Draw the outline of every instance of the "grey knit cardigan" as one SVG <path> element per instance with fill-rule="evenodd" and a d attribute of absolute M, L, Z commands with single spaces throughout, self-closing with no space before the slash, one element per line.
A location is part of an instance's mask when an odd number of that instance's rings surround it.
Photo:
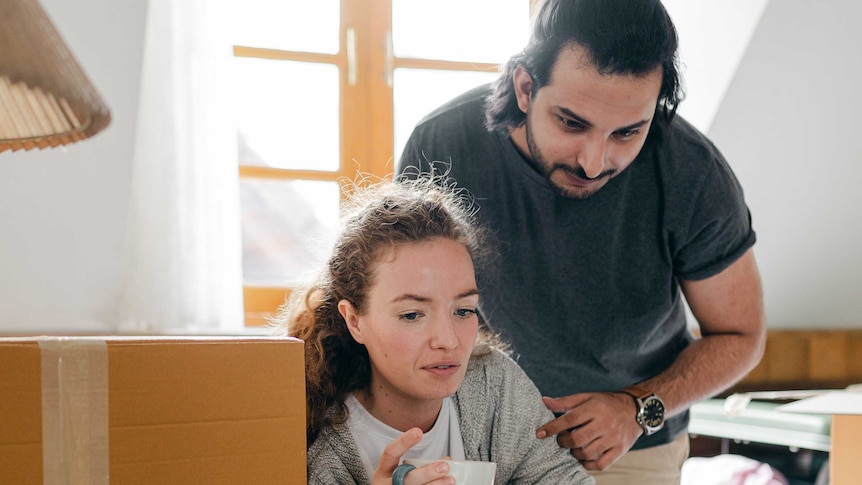
<path fill-rule="evenodd" d="M 502 352 L 495 350 L 488 354 L 471 358 L 464 381 L 453 397 L 458 416 L 467 460 L 495 461 L 497 465 L 495 485 L 518 484 L 566 484 L 593 485 L 595 481 L 567 451 L 559 447 L 553 437 L 540 440 L 535 437 L 536 428 L 554 418 L 552 414 L 543 404 L 538 390 L 516 363 Z M 308 483 L 325 485 L 342 484 L 370 485 L 355 442 L 346 424 L 325 427 L 308 450 Z"/>

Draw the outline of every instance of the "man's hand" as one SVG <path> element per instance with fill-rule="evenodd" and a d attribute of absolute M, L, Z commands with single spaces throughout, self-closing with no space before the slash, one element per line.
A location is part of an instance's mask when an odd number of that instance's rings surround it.
<path fill-rule="evenodd" d="M 537 437 L 542 438 L 557 435 L 557 442 L 561 447 L 570 449 L 573 456 L 578 459 L 587 470 L 601 471 L 607 469 L 619 458 L 628 451 L 643 431 L 635 419 L 636 410 L 634 401 L 631 396 L 621 393 L 604 392 L 600 393 L 584 393 L 558 398 L 543 397 L 544 404 L 552 411 L 563 415 L 545 424 L 537 430 Z"/>

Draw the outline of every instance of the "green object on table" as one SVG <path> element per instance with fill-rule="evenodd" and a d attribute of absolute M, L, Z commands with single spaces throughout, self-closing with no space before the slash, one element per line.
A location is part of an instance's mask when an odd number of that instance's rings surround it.
<path fill-rule="evenodd" d="M 829 452 L 831 447 L 831 415 L 789 413 L 774 410 L 782 403 L 751 401 L 739 414 L 729 417 L 724 408 L 725 400 L 716 398 L 702 401 L 691 406 L 690 413 L 689 433 L 697 435 L 751 442 L 795 447 Z"/>

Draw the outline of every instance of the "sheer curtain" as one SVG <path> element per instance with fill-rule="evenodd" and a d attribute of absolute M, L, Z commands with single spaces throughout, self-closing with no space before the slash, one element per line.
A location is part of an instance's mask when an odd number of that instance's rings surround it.
<path fill-rule="evenodd" d="M 140 333 L 231 333 L 243 328 L 241 250 L 236 136 L 231 117 L 229 62 L 232 54 L 230 45 L 222 36 L 227 2 L 207 0 L 150 0 L 146 33 L 140 104 L 133 164 L 126 251 L 126 272 L 123 283 L 117 331 Z"/>

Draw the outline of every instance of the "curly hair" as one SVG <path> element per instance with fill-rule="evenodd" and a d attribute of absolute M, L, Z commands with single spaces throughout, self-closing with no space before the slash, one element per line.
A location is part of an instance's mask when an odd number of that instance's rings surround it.
<path fill-rule="evenodd" d="M 526 115 L 518 106 L 513 84 L 514 70 L 522 65 L 531 76 L 533 95 L 548 83 L 554 66 L 563 49 L 578 45 L 586 50 L 599 73 L 607 75 L 644 76 L 660 66 L 663 74 L 656 111 L 658 128 L 667 125 L 675 115 L 677 107 L 684 97 L 678 66 L 678 36 L 672 20 L 659 0 L 544 0 L 533 21 L 533 31 L 526 47 L 503 66 L 500 77 L 492 84 L 492 91 L 486 100 L 486 127 L 490 130 L 506 130 L 519 127 L 526 121 Z"/>
<path fill-rule="evenodd" d="M 370 386 L 371 365 L 367 349 L 353 339 L 338 309 L 339 300 L 347 299 L 361 315 L 367 310 L 367 299 L 376 266 L 392 246 L 420 242 L 435 238 L 447 238 L 461 243 L 467 250 L 475 264 L 485 258 L 484 234 L 474 222 L 475 209 L 471 197 L 439 177 L 425 176 L 411 180 L 383 181 L 364 187 L 354 186 L 342 210 L 342 226 L 327 264 L 314 283 L 294 290 L 271 323 L 290 336 L 298 338 L 305 342 L 307 409 L 307 445 L 311 445 L 324 426 L 344 422 L 347 418 L 347 410 L 344 400 L 350 393 Z M 499 346 L 499 342 L 486 331 L 477 341 L 474 353 L 486 353 L 493 346 Z"/>

